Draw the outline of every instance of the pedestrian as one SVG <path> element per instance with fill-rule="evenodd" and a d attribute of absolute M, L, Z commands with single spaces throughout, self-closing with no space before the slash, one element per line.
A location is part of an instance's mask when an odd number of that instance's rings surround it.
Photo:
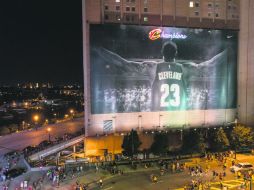
<path fill-rule="evenodd" d="M 99 184 L 100 188 L 102 188 L 103 184 L 103 182 L 101 178 L 100 177 Z"/>

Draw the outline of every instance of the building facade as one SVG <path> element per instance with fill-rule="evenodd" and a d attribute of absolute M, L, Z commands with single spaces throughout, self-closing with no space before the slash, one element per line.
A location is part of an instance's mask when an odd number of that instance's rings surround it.
<path fill-rule="evenodd" d="M 114 127 L 114 132 L 121 132 L 116 129 L 118 125 L 123 127 L 123 131 L 127 131 L 135 126 L 141 127 L 149 123 L 154 122 L 160 127 L 163 123 L 165 113 L 154 115 L 151 113 L 144 115 L 138 113 L 134 114 L 127 114 L 117 115 L 113 113 L 109 115 L 95 115 L 91 114 L 91 88 L 90 71 L 91 67 L 90 62 L 90 24 L 111 24 L 136 25 L 170 27 L 197 28 L 227 30 L 239 30 L 238 72 L 237 70 L 238 80 L 237 108 L 232 114 L 232 110 L 220 111 L 201 111 L 189 114 L 190 119 L 204 115 L 205 119 L 211 118 L 216 120 L 217 116 L 219 121 L 222 114 L 226 115 L 217 124 L 231 122 L 236 118 L 242 123 L 252 125 L 254 121 L 254 82 L 253 78 L 254 66 L 254 58 L 252 50 L 254 43 L 253 39 L 254 31 L 254 20 L 251 15 L 254 10 L 254 0 L 161 0 L 83 0 L 83 33 L 84 77 L 85 111 L 85 124 L 88 135 L 94 135 L 97 133 L 104 133 L 95 125 L 102 125 L 103 120 L 111 119 Z M 177 116 L 171 113 L 170 117 Z M 130 124 L 130 128 L 126 125 Z"/>

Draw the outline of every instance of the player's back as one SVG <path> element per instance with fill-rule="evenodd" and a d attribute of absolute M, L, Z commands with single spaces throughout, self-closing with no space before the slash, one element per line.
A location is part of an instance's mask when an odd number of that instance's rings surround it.
<path fill-rule="evenodd" d="M 157 65 L 156 74 L 155 79 L 153 84 L 152 99 L 153 111 L 161 111 L 180 110 L 184 110 L 185 108 L 186 95 L 185 94 L 186 88 L 184 82 L 182 65 L 178 63 L 174 62 L 162 62 Z"/>

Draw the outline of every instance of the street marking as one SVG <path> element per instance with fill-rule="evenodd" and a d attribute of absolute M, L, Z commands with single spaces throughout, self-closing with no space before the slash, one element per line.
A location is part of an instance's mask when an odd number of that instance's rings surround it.
<path fill-rule="evenodd" d="M 104 189 L 102 190 L 108 190 L 114 188 L 112 186 Z"/>
<path fill-rule="evenodd" d="M 240 179 L 236 179 L 234 180 L 222 181 L 222 183 L 223 185 L 229 187 L 227 188 L 232 189 L 240 186 L 244 181 L 245 180 Z M 211 184 L 211 188 L 209 189 L 214 190 L 220 190 L 222 189 L 218 188 L 218 185 L 220 185 L 220 182 L 214 182 L 212 183 Z M 184 190 L 184 188 L 177 188 L 179 189 L 174 189 L 177 190 Z M 217 187 L 214 187 L 215 186 Z"/>

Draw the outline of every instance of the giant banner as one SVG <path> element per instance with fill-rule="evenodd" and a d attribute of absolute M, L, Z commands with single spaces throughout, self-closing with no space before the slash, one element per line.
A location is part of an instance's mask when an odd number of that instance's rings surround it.
<path fill-rule="evenodd" d="M 179 28 L 147 26 L 115 25 L 90 25 L 90 57 L 91 79 L 91 110 L 92 114 L 139 112 L 148 112 L 190 110 L 231 109 L 236 108 L 237 75 L 237 31 Z"/>

